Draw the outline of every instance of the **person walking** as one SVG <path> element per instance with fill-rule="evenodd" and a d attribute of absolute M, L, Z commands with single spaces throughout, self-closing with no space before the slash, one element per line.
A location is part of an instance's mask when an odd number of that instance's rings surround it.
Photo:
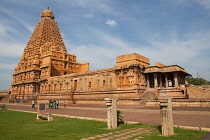
<path fill-rule="evenodd" d="M 53 104 L 54 109 L 56 109 L 57 105 L 56 106 L 56 101 L 54 101 Z"/>
<path fill-rule="evenodd" d="M 64 108 L 66 108 L 66 103 L 64 101 L 63 106 L 64 104 Z"/>
<path fill-rule="evenodd" d="M 35 108 L 35 102 L 36 101 L 32 100 L 32 108 Z"/>

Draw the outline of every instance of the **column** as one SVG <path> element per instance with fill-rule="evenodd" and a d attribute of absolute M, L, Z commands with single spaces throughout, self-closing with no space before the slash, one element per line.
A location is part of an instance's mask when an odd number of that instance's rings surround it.
<path fill-rule="evenodd" d="M 162 88 L 163 87 L 162 80 L 162 73 L 160 73 L 159 75 L 160 77 L 159 78 L 160 82 L 159 80 L 160 85 L 158 85 Z"/>
<path fill-rule="evenodd" d="M 168 88 L 168 76 L 166 72 L 165 74 L 165 80 L 166 88 Z"/>
<path fill-rule="evenodd" d="M 157 88 L 158 86 L 157 73 L 153 73 L 154 77 L 154 87 Z"/>
<path fill-rule="evenodd" d="M 173 86 L 178 87 L 178 73 L 176 71 L 174 74 L 174 80 L 175 84 L 174 82 L 175 85 Z"/>
<path fill-rule="evenodd" d="M 150 87 L 149 76 L 149 74 L 145 74 L 147 75 L 147 87 Z"/>
<path fill-rule="evenodd" d="M 167 136 L 174 135 L 173 121 L 172 108 L 172 100 L 171 102 L 172 97 L 160 96 L 159 95 L 158 99 L 160 103 L 160 107 L 161 121 L 161 126 L 162 134 L 163 136 Z"/>
<path fill-rule="evenodd" d="M 105 98 L 107 109 L 107 125 L 108 129 L 113 129 L 117 128 L 117 99 L 115 98 Z"/>

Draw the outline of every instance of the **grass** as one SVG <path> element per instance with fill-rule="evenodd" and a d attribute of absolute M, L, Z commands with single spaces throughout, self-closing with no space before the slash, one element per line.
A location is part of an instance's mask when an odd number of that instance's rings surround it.
<path fill-rule="evenodd" d="M 58 140 L 56 139 L 65 140 L 78 140 L 82 138 L 94 136 L 99 134 L 103 134 L 129 128 L 142 127 L 148 129 L 148 133 L 139 135 L 142 136 L 146 139 L 154 140 L 153 139 L 157 140 L 161 139 L 173 140 L 177 139 L 184 140 L 198 140 L 203 138 L 208 132 L 203 131 L 187 130 L 175 128 L 176 135 L 168 137 L 161 136 L 160 131 L 160 127 L 155 125 L 133 124 L 120 124 L 118 129 L 110 130 L 106 129 L 106 122 L 101 122 L 85 120 L 67 118 L 54 116 L 54 121 L 50 122 L 45 120 L 41 121 L 36 121 L 36 114 L 5 110 L 0 110 L 0 140 L 17 140 L 15 139 L 28 140 L 32 139 L 35 140 Z"/>

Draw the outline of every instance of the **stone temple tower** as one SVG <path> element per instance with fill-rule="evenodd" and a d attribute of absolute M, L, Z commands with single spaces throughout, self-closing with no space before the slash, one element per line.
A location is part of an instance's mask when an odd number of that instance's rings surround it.
<path fill-rule="evenodd" d="M 13 80 L 11 90 L 12 95 L 14 95 L 18 98 L 25 98 L 30 95 L 36 93 L 40 93 L 40 83 L 45 81 L 49 77 L 69 74 L 74 73 L 86 72 L 89 71 L 89 63 L 78 63 L 76 60 L 76 55 L 68 53 L 61 35 L 58 25 L 55 20 L 53 12 L 49 9 L 42 11 L 40 15 L 41 17 L 40 21 L 37 24 L 25 48 L 19 63 L 15 68 L 15 72 L 13 74 Z"/>

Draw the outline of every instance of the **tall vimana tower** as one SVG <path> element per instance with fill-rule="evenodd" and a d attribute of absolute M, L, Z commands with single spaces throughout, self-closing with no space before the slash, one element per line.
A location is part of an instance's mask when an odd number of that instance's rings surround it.
<path fill-rule="evenodd" d="M 11 90 L 12 95 L 14 95 L 19 98 L 24 98 L 31 94 L 38 93 L 40 92 L 40 83 L 45 81 L 46 79 L 50 77 L 69 74 L 74 73 L 85 72 L 89 71 L 89 63 L 78 63 L 76 60 L 76 55 L 68 53 L 61 35 L 58 25 L 55 20 L 54 14 L 49 8 L 41 12 L 40 16 L 42 16 L 40 20 L 37 24 L 25 48 L 19 63 L 15 68 L 15 72 L 13 74 L 13 80 Z"/>

